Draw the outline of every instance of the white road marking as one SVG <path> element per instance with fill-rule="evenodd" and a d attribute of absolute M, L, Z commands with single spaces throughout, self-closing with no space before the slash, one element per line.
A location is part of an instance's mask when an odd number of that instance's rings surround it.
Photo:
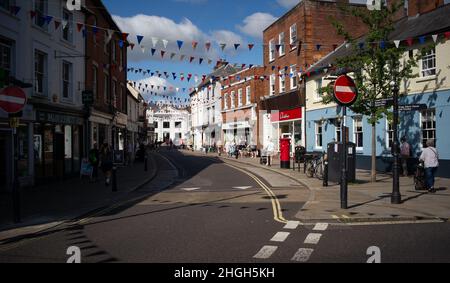
<path fill-rule="evenodd" d="M 293 261 L 300 262 L 307 262 L 312 254 L 314 250 L 312 249 L 310 249 L 300 248 L 291 260 Z"/>
<path fill-rule="evenodd" d="M 273 254 L 278 248 L 277 246 L 264 246 L 254 257 L 254 258 L 261 259 L 266 259 L 270 258 Z"/>
<path fill-rule="evenodd" d="M 279 232 L 270 240 L 273 242 L 283 242 L 287 239 L 290 234 L 289 232 Z"/>
<path fill-rule="evenodd" d="M 329 224 L 327 223 L 317 223 L 313 229 L 315 231 L 323 231 L 327 230 Z"/>
<path fill-rule="evenodd" d="M 342 218 L 346 219 L 350 219 L 350 217 L 346 215 L 342 215 Z"/>
<path fill-rule="evenodd" d="M 246 190 L 250 189 L 251 188 L 253 187 L 251 186 L 243 186 L 239 187 L 233 187 L 233 189 Z"/>
<path fill-rule="evenodd" d="M 284 229 L 294 230 L 297 229 L 297 228 L 300 224 L 300 222 L 298 221 L 289 221 L 284 227 Z"/>
<path fill-rule="evenodd" d="M 336 215 L 331 215 L 333 219 L 341 219 Z"/>
<path fill-rule="evenodd" d="M 304 243 L 307 244 L 312 244 L 314 245 L 318 244 L 322 236 L 322 234 L 314 233 L 312 233 L 308 235 Z"/>
<path fill-rule="evenodd" d="M 189 191 L 194 191 L 202 189 L 200 188 L 183 188 L 180 190 Z"/>

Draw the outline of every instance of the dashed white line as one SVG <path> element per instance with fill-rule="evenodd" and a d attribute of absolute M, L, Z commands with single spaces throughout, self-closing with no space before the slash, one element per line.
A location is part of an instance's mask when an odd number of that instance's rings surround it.
<path fill-rule="evenodd" d="M 328 223 L 317 223 L 313 229 L 315 231 L 323 231 L 327 230 L 327 229 L 329 225 Z"/>
<path fill-rule="evenodd" d="M 277 246 L 264 246 L 254 257 L 254 258 L 259 259 L 266 259 L 270 258 L 273 254 L 278 248 Z"/>
<path fill-rule="evenodd" d="M 300 222 L 298 221 L 289 221 L 284 227 L 284 229 L 294 230 L 297 229 L 297 228 L 300 224 Z"/>
<path fill-rule="evenodd" d="M 240 187 L 233 187 L 233 189 L 246 190 L 250 189 L 253 187 L 251 186 L 242 186 Z"/>
<path fill-rule="evenodd" d="M 273 242 L 284 242 L 290 234 L 289 232 L 279 232 L 270 240 Z"/>
<path fill-rule="evenodd" d="M 304 243 L 307 244 L 317 245 L 319 242 L 322 236 L 322 234 L 314 233 L 312 233 L 308 235 Z"/>
<path fill-rule="evenodd" d="M 189 191 L 193 191 L 200 190 L 200 188 L 183 188 L 180 190 Z"/>
<path fill-rule="evenodd" d="M 312 254 L 314 250 L 312 249 L 310 249 L 300 248 L 291 260 L 293 261 L 300 262 L 307 262 Z"/>

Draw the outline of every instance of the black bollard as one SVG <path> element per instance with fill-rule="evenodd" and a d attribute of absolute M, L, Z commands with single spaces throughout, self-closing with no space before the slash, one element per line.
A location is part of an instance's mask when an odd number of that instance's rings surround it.
<path fill-rule="evenodd" d="M 324 168 L 323 183 L 323 187 L 328 187 L 328 160 L 325 160 L 324 163 Z"/>
<path fill-rule="evenodd" d="M 118 191 L 117 184 L 117 168 L 118 167 L 114 166 L 112 172 L 112 190 L 113 192 L 117 192 Z"/>

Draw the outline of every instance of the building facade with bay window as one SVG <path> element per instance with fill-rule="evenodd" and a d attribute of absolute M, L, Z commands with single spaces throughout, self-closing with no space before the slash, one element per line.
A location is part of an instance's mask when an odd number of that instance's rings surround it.
<path fill-rule="evenodd" d="M 439 153 L 440 167 L 437 174 L 443 177 L 450 177 L 450 78 L 450 56 L 450 41 L 442 32 L 450 30 L 450 5 L 445 5 L 416 17 L 406 17 L 397 22 L 395 31 L 389 36 L 391 40 L 424 37 L 423 44 L 417 39 L 412 46 L 409 46 L 404 58 L 423 52 L 422 56 L 413 72 L 418 76 L 401 85 L 399 105 L 411 105 L 420 104 L 424 105 L 426 109 L 400 111 L 399 138 L 405 137 L 412 148 L 412 157 L 410 161 L 410 171 L 414 169 L 421 152 L 426 146 L 427 140 L 434 140 Z M 336 58 L 347 54 L 352 51 L 342 44 L 336 51 L 320 61 L 308 70 L 311 75 L 306 78 L 307 108 L 306 114 L 307 150 L 323 152 L 327 150 L 328 143 L 335 141 L 342 141 L 342 107 L 332 104 L 324 105 L 319 89 L 332 81 L 335 74 L 329 72 L 325 74 L 323 70 L 335 62 Z M 357 158 L 357 169 L 371 169 L 372 129 L 367 117 L 349 110 L 346 122 L 348 129 L 348 137 L 350 141 L 356 144 Z M 384 172 L 392 172 L 392 162 L 393 128 L 389 119 L 385 117 L 376 124 L 376 134 L 377 170 Z M 438 35 L 435 45 L 432 35 Z"/>

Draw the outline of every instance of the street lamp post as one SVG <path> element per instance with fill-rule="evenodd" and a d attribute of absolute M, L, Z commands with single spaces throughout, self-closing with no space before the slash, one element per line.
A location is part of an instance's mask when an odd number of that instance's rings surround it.
<path fill-rule="evenodd" d="M 398 127 L 399 121 L 399 87 L 396 81 L 391 82 L 391 86 L 393 89 L 393 159 L 394 157 L 393 164 L 393 191 L 391 199 L 391 204 L 401 204 L 402 200 L 400 192 L 400 183 L 399 172 L 400 168 L 399 151 Z"/>

